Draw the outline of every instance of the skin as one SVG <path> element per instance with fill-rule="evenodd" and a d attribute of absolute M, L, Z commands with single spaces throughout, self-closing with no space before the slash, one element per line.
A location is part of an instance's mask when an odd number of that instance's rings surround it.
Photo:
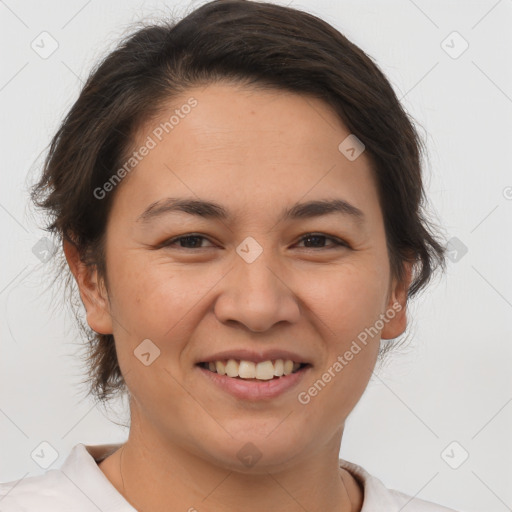
<path fill-rule="evenodd" d="M 406 291 L 410 283 L 410 267 L 406 268 L 407 279 L 399 284 L 391 275 L 383 220 L 369 159 L 365 153 L 350 162 L 337 147 L 350 134 L 326 103 L 306 96 L 223 83 L 192 89 L 173 101 L 161 118 L 140 128 L 134 149 L 140 147 L 152 129 L 193 96 L 199 103 L 119 184 L 107 226 L 106 251 L 108 291 L 96 271 L 83 267 L 73 246 L 64 244 L 65 255 L 79 286 L 90 327 L 99 333 L 114 333 L 119 362 L 130 393 L 131 427 L 128 442 L 98 465 L 114 486 L 138 510 L 262 511 L 277 507 L 282 511 L 362 510 L 363 490 L 351 474 L 339 468 L 338 457 L 345 421 L 367 386 L 377 359 L 380 338 L 393 339 L 406 329 Z M 295 351 L 311 360 L 312 367 L 301 385 L 273 399 L 256 402 L 237 399 L 207 382 L 194 365 L 199 357 L 230 348 L 266 349 L 277 348 Z M 297 393 L 308 389 L 350 346 L 360 333 L 396 303 L 403 308 L 306 406 L 298 402 Z M 229 222 L 171 212 L 142 225 L 136 219 L 151 203 L 170 196 L 212 200 L 221 204 L 234 215 Z M 347 215 L 334 214 L 279 223 L 278 213 L 300 201 L 341 198 L 363 211 L 366 220 L 360 225 Z M 235 248 L 250 235 L 264 250 L 250 265 L 236 253 Z M 150 339 L 160 350 L 160 356 L 146 367 L 133 353 L 143 339 Z M 155 248 L 162 240 L 197 232 L 206 238 L 194 245 Z M 247 468 L 236 454 L 249 441 L 263 454 L 254 466 Z M 350 247 L 336 246 L 327 238 L 308 244 L 302 236 L 314 232 L 346 240 Z"/>

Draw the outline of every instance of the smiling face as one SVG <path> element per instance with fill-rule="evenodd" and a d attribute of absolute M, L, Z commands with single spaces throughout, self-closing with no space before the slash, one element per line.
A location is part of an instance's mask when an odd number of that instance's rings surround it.
<path fill-rule="evenodd" d="M 79 281 L 89 325 L 97 332 L 114 334 L 119 363 L 132 397 L 132 421 L 147 442 L 181 449 L 224 467 L 245 469 L 238 451 L 250 441 L 263 456 L 256 467 L 285 466 L 338 441 L 346 418 L 363 393 L 376 362 L 380 338 L 396 338 L 405 328 L 405 288 L 392 280 L 378 195 L 366 153 L 351 162 L 337 147 L 350 134 L 330 108 L 320 100 L 280 91 L 250 89 L 225 83 L 190 90 L 172 101 L 167 112 L 140 130 L 134 148 L 141 148 L 151 135 L 156 144 L 118 186 L 106 233 L 106 264 L 109 288 L 108 301 L 97 286 Z M 234 391 L 235 378 L 211 373 L 198 363 L 230 358 L 256 361 L 288 359 L 308 365 L 271 393 L 267 391 L 284 377 L 266 381 L 246 381 Z M 192 96 L 198 103 L 158 140 L 152 131 Z M 379 333 L 365 343 L 356 342 L 362 331 L 376 325 Z M 381 320 L 398 300 L 403 310 Z M 298 399 L 300 392 L 310 397 L 308 404 Z M 317 392 L 307 392 L 317 381 Z"/>

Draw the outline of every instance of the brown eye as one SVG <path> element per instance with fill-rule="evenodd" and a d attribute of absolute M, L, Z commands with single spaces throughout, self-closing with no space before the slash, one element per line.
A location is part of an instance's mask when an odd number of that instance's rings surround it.
<path fill-rule="evenodd" d="M 173 247 L 187 249 L 206 248 L 202 246 L 202 240 L 208 240 L 207 238 L 201 235 L 191 234 L 186 234 L 188 235 L 183 235 L 169 239 L 159 244 L 156 248 L 169 247 Z"/>
<path fill-rule="evenodd" d="M 305 248 L 329 248 L 329 246 L 325 247 L 324 244 L 326 240 L 333 242 L 330 246 L 331 248 L 339 246 L 343 246 L 348 247 L 348 244 L 342 240 L 334 237 L 322 234 L 308 233 L 302 237 L 299 243 L 304 241 L 310 245 Z"/>

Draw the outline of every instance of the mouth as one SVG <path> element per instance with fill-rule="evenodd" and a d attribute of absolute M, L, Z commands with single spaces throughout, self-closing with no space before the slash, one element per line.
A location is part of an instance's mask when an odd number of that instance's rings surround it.
<path fill-rule="evenodd" d="M 274 359 L 264 360 L 258 357 L 252 357 L 258 361 L 239 359 L 218 359 L 200 362 L 195 365 L 200 375 L 202 375 L 210 385 L 240 400 L 256 402 L 261 401 L 266 404 L 270 400 L 289 393 L 298 386 L 312 370 L 312 364 L 294 361 L 290 359 Z"/>
<path fill-rule="evenodd" d="M 289 375 L 301 372 L 311 366 L 309 363 L 297 362 L 287 359 L 279 359 L 256 362 L 246 360 L 229 359 L 225 360 L 221 360 L 197 363 L 197 366 L 216 374 L 234 379 L 246 381 L 268 381 L 281 379 Z"/>

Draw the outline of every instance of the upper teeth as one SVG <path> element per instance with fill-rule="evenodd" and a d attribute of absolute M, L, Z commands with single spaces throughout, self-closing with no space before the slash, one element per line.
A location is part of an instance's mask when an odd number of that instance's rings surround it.
<path fill-rule="evenodd" d="M 278 377 L 289 374 L 299 369 L 301 363 L 295 363 L 291 360 L 278 359 L 274 361 L 269 360 L 257 363 L 251 361 L 230 359 L 226 361 L 217 361 L 208 363 L 208 369 L 221 375 L 226 375 L 230 377 L 238 377 L 246 379 L 255 378 L 261 380 L 269 380 L 276 376 Z"/>

